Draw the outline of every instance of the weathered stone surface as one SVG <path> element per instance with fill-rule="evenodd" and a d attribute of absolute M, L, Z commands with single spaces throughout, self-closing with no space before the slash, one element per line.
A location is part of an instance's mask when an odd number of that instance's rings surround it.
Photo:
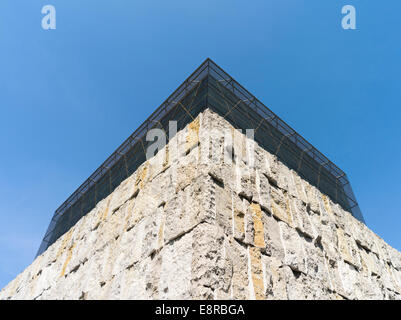
<path fill-rule="evenodd" d="M 273 187 L 271 187 L 271 194 L 272 198 L 271 207 L 271 212 L 273 216 L 289 225 L 289 226 L 293 227 L 295 226 L 290 206 L 290 200 L 287 194 L 282 191 L 281 189 Z"/>
<path fill-rule="evenodd" d="M 401 253 L 392 248 L 363 224 L 277 159 L 213 112 L 206 110 L 172 138 L 169 143 L 152 158 L 144 163 L 106 198 L 100 202 L 0 292 L 0 299 L 401 299 Z M 250 157 L 246 150 L 254 150 L 254 157 Z"/>
<path fill-rule="evenodd" d="M 250 280 L 248 266 L 249 261 L 248 256 L 247 247 L 239 243 L 235 241 L 231 241 L 232 245 L 231 248 L 231 252 L 233 271 L 232 281 L 231 285 L 232 297 L 242 300 L 251 298 L 252 291 L 250 287 Z"/>
<path fill-rule="evenodd" d="M 266 247 L 266 254 L 279 260 L 283 260 L 285 255 L 284 251 L 284 247 L 282 239 L 280 230 L 279 223 L 270 213 L 263 212 L 262 219 L 264 227 L 264 231 Z"/>
<path fill-rule="evenodd" d="M 284 259 L 283 263 L 291 268 L 291 270 L 298 272 L 307 273 L 306 266 L 306 254 L 303 241 L 296 229 L 290 227 L 285 223 L 279 221 L 279 226 L 281 234 L 281 237 L 285 251 Z"/>
<path fill-rule="evenodd" d="M 288 299 L 286 284 L 286 278 L 284 269 L 284 265 L 282 264 L 281 259 L 278 259 L 274 256 L 262 256 L 263 269 L 264 271 L 266 299 L 273 300 L 279 300 Z"/>
<path fill-rule="evenodd" d="M 308 211 L 306 205 L 302 200 L 295 198 L 290 198 L 290 208 L 294 222 L 295 228 L 308 237 L 312 239 L 317 238 L 317 233 L 313 225 Z"/>

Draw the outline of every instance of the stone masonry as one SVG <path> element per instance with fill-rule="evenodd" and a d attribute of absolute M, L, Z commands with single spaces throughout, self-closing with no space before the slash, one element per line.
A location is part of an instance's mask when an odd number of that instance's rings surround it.
<path fill-rule="evenodd" d="M 113 192 L 51 246 L 0 292 L 0 299 L 401 299 L 401 254 L 391 247 L 364 225 L 299 176 L 218 115 L 207 109 L 172 138 L 166 146 L 142 165 Z"/>

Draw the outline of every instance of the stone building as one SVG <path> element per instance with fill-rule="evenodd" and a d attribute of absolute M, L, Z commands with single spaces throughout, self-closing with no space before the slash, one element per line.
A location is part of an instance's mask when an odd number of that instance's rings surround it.
<path fill-rule="evenodd" d="M 0 292 L 0 299 L 401 299 L 401 254 L 387 244 L 366 226 L 345 173 L 330 161 L 208 58 L 81 186 L 55 213 L 34 262 Z M 156 145 L 149 132 L 154 132 L 163 143 L 150 155 L 146 153 Z"/>

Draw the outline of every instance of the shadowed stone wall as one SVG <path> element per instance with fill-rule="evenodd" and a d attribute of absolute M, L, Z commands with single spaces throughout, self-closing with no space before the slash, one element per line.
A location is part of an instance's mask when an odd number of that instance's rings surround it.
<path fill-rule="evenodd" d="M 139 169 L 49 248 L 0 292 L 0 299 L 401 299 L 401 254 L 387 244 L 369 229 L 259 146 L 216 114 L 207 109 L 169 141 L 168 145 L 154 157 L 141 165 Z"/>

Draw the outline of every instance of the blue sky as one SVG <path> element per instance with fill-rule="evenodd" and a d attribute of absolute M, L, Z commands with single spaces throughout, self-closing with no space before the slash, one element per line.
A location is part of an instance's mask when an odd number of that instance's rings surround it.
<path fill-rule="evenodd" d="M 226 0 L 180 1 L 66 0 L 1 0 L 0 5 L 0 238 L 0 289 L 32 262 L 54 210 L 132 133 L 205 58 L 210 57 L 348 174 L 368 226 L 393 246 L 401 251 L 401 143 L 401 63 L 401 2 L 397 0 L 377 1 L 345 0 L 258 0 L 248 1 Z M 57 11 L 57 29 L 45 31 L 41 27 L 41 7 L 47 4 L 53 4 Z M 355 5 L 357 15 L 357 30 L 342 30 L 341 25 L 341 7 L 347 4 Z"/>

